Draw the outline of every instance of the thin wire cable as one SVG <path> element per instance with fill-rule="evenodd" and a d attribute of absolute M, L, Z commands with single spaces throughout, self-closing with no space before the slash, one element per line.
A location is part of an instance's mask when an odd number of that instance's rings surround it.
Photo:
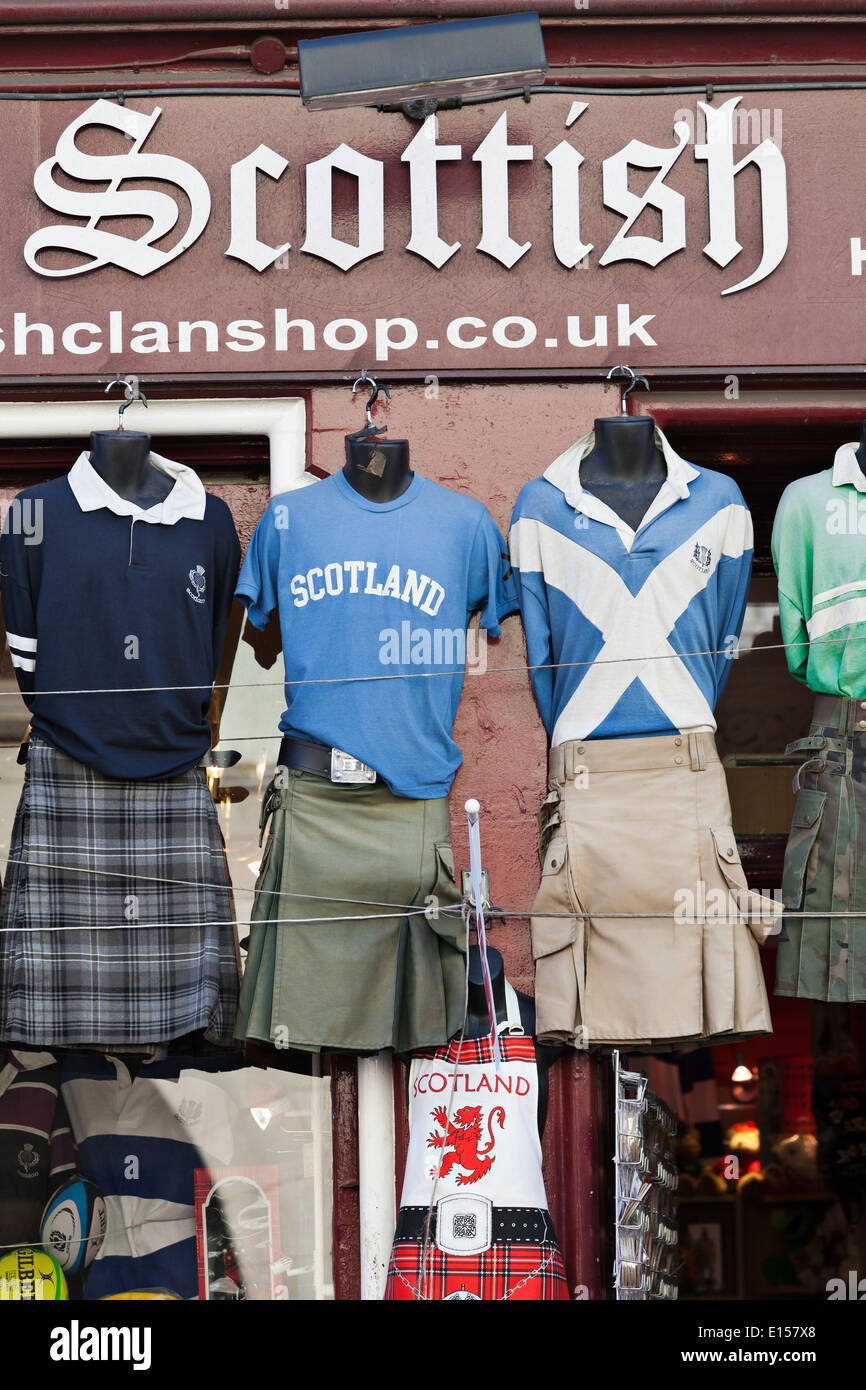
<path fill-rule="evenodd" d="M 440 676 L 465 676 L 467 667 L 442 670 L 384 674 L 298 679 L 287 677 L 278 681 L 230 682 L 211 685 L 207 684 L 129 687 L 81 688 L 24 691 L 17 689 L 0 691 L 0 696 L 32 699 L 37 697 L 97 694 L 131 694 L 254 689 L 331 684 L 342 684 L 411 679 L 428 679 Z M 653 661 L 675 660 L 680 661 L 689 658 L 721 655 L 732 661 L 757 652 L 783 651 L 866 641 L 866 635 L 820 638 L 810 641 L 730 648 L 711 649 L 594 659 L 583 661 L 487 666 L 479 673 L 483 675 L 592 667 L 603 665 L 644 664 Z M 221 736 L 221 743 L 228 740 Z"/>
<path fill-rule="evenodd" d="M 130 882 L 142 881 L 163 886 L 211 887 L 229 892 L 240 891 L 276 897 L 296 898 L 300 900 L 338 903 L 342 905 L 387 907 L 394 911 L 362 915 L 307 918 L 234 919 L 238 925 L 338 922 L 421 915 L 430 916 L 430 905 L 383 903 L 377 901 L 252 888 L 234 889 L 231 885 L 194 880 L 184 880 L 101 869 L 83 868 L 18 857 L 8 859 L 6 863 L 93 876 L 118 877 Z M 711 922 L 739 922 L 752 920 L 756 914 L 741 910 L 732 914 L 710 913 L 701 914 L 615 911 L 605 912 L 578 910 L 562 912 L 493 907 L 490 911 L 491 923 L 499 919 L 527 919 L 531 917 L 596 920 L 668 920 L 683 924 Z M 789 910 L 777 903 L 778 912 L 757 913 L 761 920 L 774 920 L 783 915 L 787 918 L 866 918 L 866 910 Z M 134 923 L 106 928 L 92 925 L 85 928 L 56 927 L 0 928 L 4 932 L 27 930 L 117 930 L 172 926 L 213 926 L 227 923 Z M 434 908 L 440 914 L 453 915 L 462 910 L 459 904 L 444 904 Z M 764 901 L 772 903 L 776 900 L 760 894 Z"/>
<path fill-rule="evenodd" d="M 76 926 L 39 925 L 0 927 L 0 933 L 27 935 L 34 932 L 83 932 L 88 933 L 110 931 L 172 930 L 179 928 L 197 928 L 205 930 L 216 927 L 327 924 L 361 921 L 376 921 L 393 918 L 398 919 L 418 915 L 427 915 L 428 908 L 414 908 L 401 912 L 318 917 L 253 919 L 233 918 L 226 920 L 218 920 L 183 922 L 163 922 L 141 923 L 134 921 L 121 924 L 89 924 L 85 926 Z"/>
<path fill-rule="evenodd" d="M 535 911 L 531 907 L 523 910 L 495 911 L 490 915 L 491 926 L 498 919 L 529 919 L 533 918 L 596 921 L 601 920 L 671 921 L 679 925 L 746 924 L 752 922 L 775 923 L 782 918 L 789 920 L 866 919 L 866 910 L 804 910 L 788 909 L 779 904 L 777 912 L 741 911 L 730 913 L 680 913 L 612 911 L 604 912 L 577 910 L 570 912 Z M 44 925 L 0 927 L 0 933 L 15 933 L 80 931 L 84 932 L 186 928 L 206 929 L 218 926 L 253 926 L 330 924 L 359 921 L 394 919 L 420 915 L 430 916 L 430 908 L 411 906 L 393 912 L 315 917 L 269 918 L 234 918 L 222 921 L 124 923 L 114 925 L 96 924 L 70 926 Z M 438 915 L 456 915 L 459 907 L 446 905 L 435 908 Z"/>
<path fill-rule="evenodd" d="M 127 872 L 52 863 L 41 859 L 14 857 L 7 860 L 7 865 L 16 864 L 29 867 L 46 868 L 64 872 L 120 878 L 127 882 L 140 882 L 175 887 L 185 886 L 194 887 L 210 887 L 235 893 L 240 892 L 266 896 L 294 898 L 310 901 L 335 903 L 354 906 L 372 906 L 408 910 L 414 908 L 417 904 L 404 905 L 395 903 L 337 897 L 307 893 L 294 893 L 283 890 L 260 889 L 255 886 L 241 887 L 221 882 L 211 883 L 206 880 L 185 880 L 141 874 L 137 871 Z"/>

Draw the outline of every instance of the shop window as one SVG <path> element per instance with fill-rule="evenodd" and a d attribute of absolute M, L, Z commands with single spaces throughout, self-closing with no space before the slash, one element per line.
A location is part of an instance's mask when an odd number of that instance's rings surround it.
<path fill-rule="evenodd" d="M 716 712 L 718 749 L 726 768 L 734 826 L 750 881 L 760 888 L 779 888 L 785 845 L 794 808 L 793 777 L 800 758 L 785 754 L 786 745 L 808 733 L 814 695 L 790 675 L 782 646 L 776 581 L 770 547 L 773 519 L 783 490 L 793 479 L 829 468 L 839 445 L 859 436 L 859 427 L 844 422 L 849 409 L 837 421 L 808 421 L 806 410 L 792 411 L 791 421 L 749 419 L 745 399 L 731 422 L 721 430 L 717 422 L 702 424 L 688 417 L 678 424 L 673 414 L 663 425 L 676 451 L 694 463 L 729 474 L 737 481 L 752 514 L 755 536 L 753 575 L 738 656 Z"/>
<path fill-rule="evenodd" d="M 161 1286 L 180 1296 L 229 1301 L 333 1299 L 331 1259 L 332 1166 L 330 1080 L 315 1057 L 301 1070 L 246 1065 L 240 1052 L 226 1056 L 206 1048 L 187 1058 L 182 1043 L 171 1043 L 162 1058 L 67 1053 L 44 1065 L 34 1083 L 54 1090 L 58 1116 L 67 1113 L 78 1153 L 70 1161 L 96 1183 L 106 1203 L 110 1233 L 90 1269 L 68 1269 L 70 1295 L 88 1299 L 133 1288 Z M 154 402 L 146 415 L 127 416 L 128 428 L 146 428 L 160 453 L 194 468 L 204 483 L 228 503 L 245 542 L 268 500 L 274 473 L 282 490 L 304 476 L 304 410 L 301 401 Z M 242 612 L 235 605 L 216 684 L 232 683 L 232 690 L 215 696 L 211 717 L 220 734 L 220 745 L 241 751 L 236 766 L 209 774 L 226 848 L 241 941 L 247 936 L 257 866 L 259 801 L 266 771 L 276 759 L 278 718 L 283 706 L 281 655 L 275 651 L 265 672 L 242 637 Z M 21 415 L 22 433 L 0 438 L 0 502 L 5 508 L 19 489 L 63 473 L 87 442 L 87 433 L 73 434 L 75 411 L 87 414 L 87 429 L 114 428 L 114 410 L 57 401 L 54 405 L 16 408 L 52 411 L 56 434 L 27 438 L 28 417 Z M 31 1135 L 15 1135 L 10 1183 L 0 1183 L 0 1247 L 38 1242 L 43 1203 L 71 1170 L 66 1160 L 59 1166 Z M 24 772 L 16 757 L 29 722 L 4 640 L 0 668 L 0 852 L 4 866 Z M 240 424 L 227 415 L 239 403 L 248 419 Z M 252 416 L 261 404 L 261 431 Z M 5 1092 L 0 1087 L 0 1130 Z"/>
<path fill-rule="evenodd" d="M 866 1029 L 860 1008 L 774 995 L 775 940 L 761 951 L 772 1012 L 773 1034 L 669 1057 L 633 1056 L 630 1062 L 678 1114 L 680 1297 L 692 1299 L 827 1299 L 832 1285 L 863 1265 L 863 1228 L 859 1218 L 865 1159 L 861 1139 L 866 1091 Z M 794 479 L 831 468 L 837 447 L 858 437 L 866 408 L 852 395 L 780 390 L 746 393 L 720 410 L 718 395 L 658 392 L 648 408 L 682 457 L 735 478 L 752 513 L 755 535 L 754 567 L 739 654 L 716 712 L 718 748 L 724 762 L 738 844 L 750 884 L 766 892 L 780 889 L 784 852 L 795 803 L 791 782 L 803 756 L 785 754 L 785 747 L 808 732 L 815 695 L 790 675 L 782 646 L 777 590 L 769 540 L 781 492 Z"/>

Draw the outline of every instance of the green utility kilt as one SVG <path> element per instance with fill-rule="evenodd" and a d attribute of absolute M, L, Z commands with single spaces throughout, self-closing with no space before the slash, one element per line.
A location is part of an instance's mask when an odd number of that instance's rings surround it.
<path fill-rule="evenodd" d="M 818 695 L 808 737 L 791 744 L 786 752 L 802 751 L 808 759 L 800 769 L 795 785 L 799 790 L 784 862 L 783 896 L 786 909 L 823 913 L 827 916 L 783 919 L 777 959 L 775 994 L 842 1003 L 866 1000 L 866 700 Z M 862 912 L 863 916 L 833 916 L 833 912 Z"/>
<path fill-rule="evenodd" d="M 437 912 L 437 908 L 459 904 L 451 847 L 447 798 L 420 800 L 395 797 L 384 784 L 337 784 L 311 773 L 283 768 L 265 792 L 260 822 L 261 832 L 271 822 L 257 885 L 239 1008 L 237 1036 L 310 1051 L 331 1048 L 365 1051 L 391 1047 L 401 1052 L 444 1044 L 461 1026 L 465 988 L 464 929 L 460 911 Z M 301 918 L 335 919 L 362 916 L 368 920 L 300 922 Z M 412 905 L 429 910 L 407 917 L 399 908 Z"/>

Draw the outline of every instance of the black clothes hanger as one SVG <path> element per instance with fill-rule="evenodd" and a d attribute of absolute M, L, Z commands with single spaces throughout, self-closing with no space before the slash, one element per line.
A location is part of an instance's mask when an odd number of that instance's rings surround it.
<path fill-rule="evenodd" d="M 387 433 L 385 426 L 375 427 L 372 416 L 372 407 L 382 391 L 390 400 L 390 389 L 383 383 L 378 383 L 364 371 L 357 379 L 352 388 L 353 395 L 362 383 L 367 382 L 374 388 L 365 406 L 366 422 L 362 428 L 345 436 L 346 461 L 342 472 L 352 488 L 367 500 L 381 504 L 394 501 L 408 489 L 414 477 L 409 464 L 409 441 L 380 438 Z"/>
<path fill-rule="evenodd" d="M 124 412 L 137 401 L 147 407 L 147 397 L 140 391 L 137 377 L 124 378 L 118 373 L 105 389 L 107 394 L 116 384 L 124 386 L 125 398 L 118 408 L 118 424 L 116 430 L 93 432 L 90 437 L 90 464 L 114 492 L 139 506 L 146 509 L 164 500 L 174 487 L 174 479 L 155 467 L 150 460 L 150 438 L 146 433 L 126 430 L 123 418 Z"/>

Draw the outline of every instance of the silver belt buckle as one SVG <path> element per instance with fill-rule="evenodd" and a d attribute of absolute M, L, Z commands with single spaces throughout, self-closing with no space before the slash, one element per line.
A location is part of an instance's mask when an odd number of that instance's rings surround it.
<path fill-rule="evenodd" d="M 492 1200 L 483 1196 L 457 1193 L 439 1199 L 437 1206 L 436 1245 L 445 1253 L 456 1255 L 473 1255 L 482 1253 L 489 1249 L 492 1243 Z"/>
<path fill-rule="evenodd" d="M 331 752 L 331 759 L 330 780 L 335 783 L 375 783 L 377 776 L 375 770 L 351 755 L 333 746 Z"/>

